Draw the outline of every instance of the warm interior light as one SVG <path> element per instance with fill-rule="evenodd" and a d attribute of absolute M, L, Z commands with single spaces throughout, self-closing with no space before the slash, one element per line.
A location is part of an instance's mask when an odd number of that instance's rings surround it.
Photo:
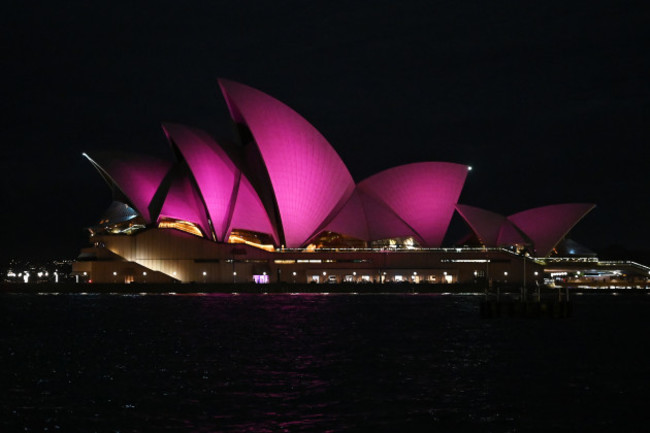
<path fill-rule="evenodd" d="M 203 237 L 202 233 L 198 226 L 193 223 L 186 221 L 171 219 L 164 219 L 159 222 L 158 227 L 165 229 L 175 229 L 198 236 Z"/>
<path fill-rule="evenodd" d="M 228 243 L 241 243 L 271 252 L 275 251 L 274 245 L 269 244 L 264 244 L 256 242 L 257 238 L 249 236 L 245 233 L 240 231 L 233 231 L 230 235 L 228 239 Z"/>

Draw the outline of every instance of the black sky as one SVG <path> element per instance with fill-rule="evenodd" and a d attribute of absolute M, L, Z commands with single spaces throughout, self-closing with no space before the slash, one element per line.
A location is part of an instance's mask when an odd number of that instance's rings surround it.
<path fill-rule="evenodd" d="M 137 2 L 10 2 L 1 13 L 4 142 L 1 147 L 2 198 L 1 257 L 74 258 L 86 240 L 83 228 L 94 223 L 111 200 L 109 189 L 80 153 L 114 149 L 172 157 L 159 125 L 164 121 L 185 123 L 231 139 L 232 129 L 215 79 L 223 77 L 251 85 L 287 103 L 320 130 L 338 152 L 357 181 L 397 164 L 428 160 L 457 162 L 474 166 L 459 201 L 508 215 L 532 207 L 565 202 L 593 202 L 599 206 L 572 231 L 572 238 L 596 250 L 616 243 L 639 250 L 650 241 L 649 163 L 650 123 L 650 7 L 646 2 L 562 1 L 526 2 L 406 1 L 341 2 L 317 1 L 231 2 Z"/>

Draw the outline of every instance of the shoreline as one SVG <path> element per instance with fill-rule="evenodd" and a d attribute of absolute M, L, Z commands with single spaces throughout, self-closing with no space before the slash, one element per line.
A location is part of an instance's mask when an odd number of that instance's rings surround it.
<path fill-rule="evenodd" d="M 173 284 L 141 283 L 137 284 L 61 283 L 29 283 L 25 284 L 4 283 L 0 285 L 0 293 L 5 294 L 167 294 L 322 294 L 445 294 L 463 294 L 486 295 L 485 287 L 474 284 L 410 284 L 406 283 L 362 284 L 347 283 L 333 284 L 284 283 L 257 284 L 251 283 L 216 284 L 212 283 Z M 620 288 L 612 289 L 607 287 L 579 288 L 569 288 L 570 293 L 621 293 L 650 294 L 650 290 L 635 288 Z M 521 288 L 514 285 L 498 287 L 500 294 L 505 297 L 519 297 Z M 558 288 L 541 288 L 542 297 L 557 295 Z M 488 294 L 489 298 L 497 295 L 497 289 L 493 287 Z M 532 298 L 537 291 L 531 287 L 528 291 L 528 297 Z"/>

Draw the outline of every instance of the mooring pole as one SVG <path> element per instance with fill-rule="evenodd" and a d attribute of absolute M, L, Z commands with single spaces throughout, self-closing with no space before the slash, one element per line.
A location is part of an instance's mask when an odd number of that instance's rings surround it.
<path fill-rule="evenodd" d="M 523 300 L 525 303 L 527 299 L 526 280 L 526 258 L 524 254 L 523 257 Z"/>

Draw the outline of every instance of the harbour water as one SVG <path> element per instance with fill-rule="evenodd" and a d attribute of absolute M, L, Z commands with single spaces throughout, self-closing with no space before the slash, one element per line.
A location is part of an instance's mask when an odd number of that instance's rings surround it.
<path fill-rule="evenodd" d="M 482 320 L 479 311 L 481 296 L 429 294 L 424 295 L 280 294 L 215 295 L 1 294 L 0 368 L 0 431 L 123 432 L 172 431 L 204 432 L 349 431 L 485 431 L 489 432 L 544 431 L 647 431 L 650 420 L 648 389 L 650 366 L 650 296 L 642 293 L 594 292 L 575 297 L 572 317 L 564 319 L 503 318 Z"/>

